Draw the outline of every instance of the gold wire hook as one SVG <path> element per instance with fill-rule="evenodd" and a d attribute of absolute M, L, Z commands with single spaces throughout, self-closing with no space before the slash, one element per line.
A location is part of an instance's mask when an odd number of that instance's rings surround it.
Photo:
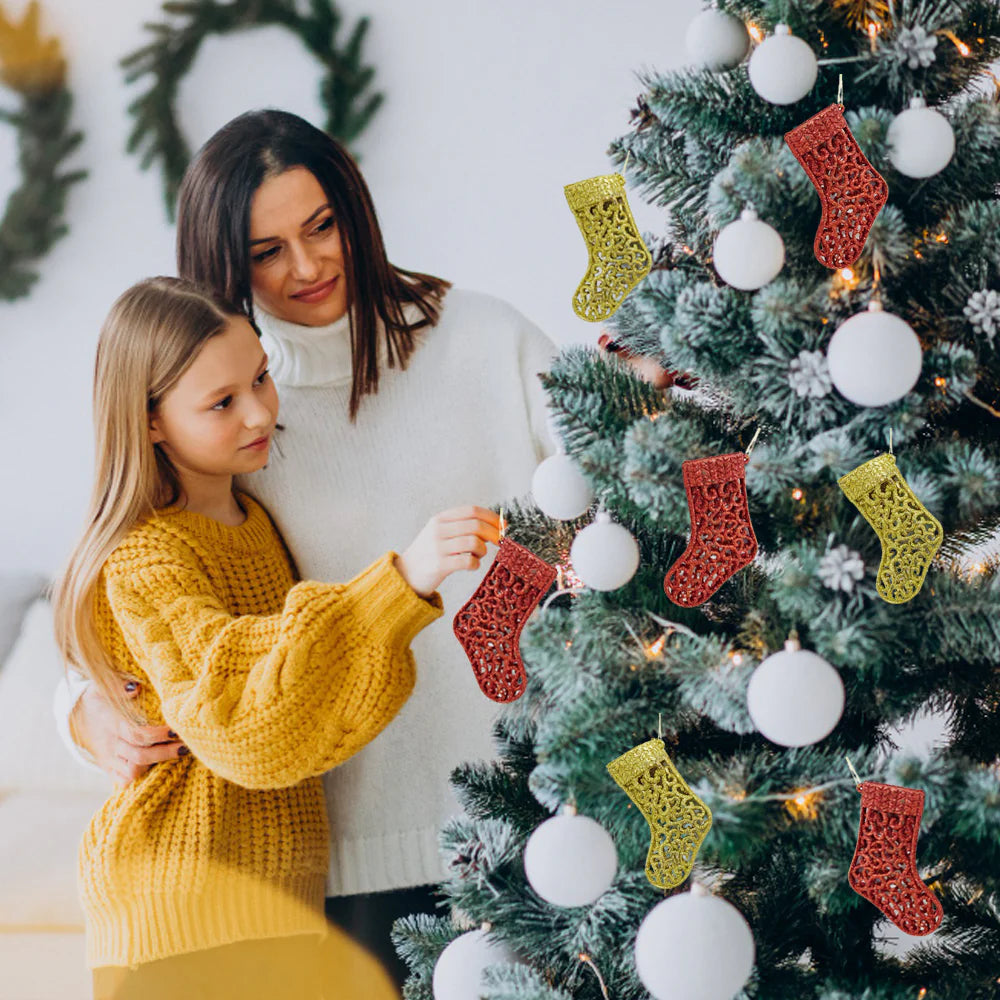
<path fill-rule="evenodd" d="M 746 450 L 746 454 L 749 459 L 750 455 L 761 434 L 761 429 L 762 428 L 758 427 L 751 441 Z"/>
<path fill-rule="evenodd" d="M 844 90 L 843 85 L 843 75 L 838 73 L 838 89 L 837 104 L 843 105 L 843 94 Z"/>
<path fill-rule="evenodd" d="M 890 455 L 893 455 L 893 434 L 891 425 L 888 430 L 889 452 Z"/>
<path fill-rule="evenodd" d="M 854 779 L 857 788 L 860 792 L 862 780 L 850 760 L 850 758 L 845 755 L 845 759 Z"/>
<path fill-rule="evenodd" d="M 658 737 L 661 741 L 663 737 L 662 722 L 662 713 L 658 713 Z"/>
<path fill-rule="evenodd" d="M 630 157 L 630 150 L 626 150 L 626 156 L 624 164 L 621 173 L 624 179 Z"/>

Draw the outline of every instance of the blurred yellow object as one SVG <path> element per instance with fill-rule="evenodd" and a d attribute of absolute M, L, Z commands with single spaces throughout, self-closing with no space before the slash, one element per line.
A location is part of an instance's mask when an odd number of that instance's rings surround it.
<path fill-rule="evenodd" d="M 19 24 L 8 17 L 0 6 L 0 80 L 13 90 L 23 94 L 44 93 L 60 88 L 65 81 L 66 66 L 58 40 L 54 38 L 45 39 L 41 37 L 39 29 L 39 7 L 37 2 L 31 2 Z"/>
<path fill-rule="evenodd" d="M 286 997 L 296 1000 L 398 1000 L 399 994 L 389 976 L 378 961 L 337 927 L 329 926 L 324 934 L 241 941 L 225 946 L 182 954 L 129 969 L 125 967 L 101 967 L 94 972 L 94 1000 L 179 1000 L 193 996 L 216 1000 L 273 1000 Z"/>
<path fill-rule="evenodd" d="M 573 310 L 582 318 L 591 322 L 603 321 L 613 315 L 628 294 L 651 270 L 652 258 L 640 235 L 626 197 L 624 177 L 618 173 L 594 177 L 565 186 L 565 195 L 586 243 L 590 258 L 588 268 L 573 297 Z"/>

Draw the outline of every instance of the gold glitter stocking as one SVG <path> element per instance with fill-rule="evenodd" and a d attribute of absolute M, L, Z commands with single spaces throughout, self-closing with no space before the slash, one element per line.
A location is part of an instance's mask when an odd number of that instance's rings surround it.
<path fill-rule="evenodd" d="M 613 315 L 629 292 L 649 273 L 652 263 L 651 256 L 640 235 L 625 194 L 624 176 L 617 173 L 595 177 L 568 185 L 564 188 L 567 201 L 575 216 L 589 252 L 589 266 L 573 297 L 573 310 L 582 318 L 591 322 L 602 321 Z"/>
<path fill-rule="evenodd" d="M 838 480 L 840 487 L 877 534 L 882 546 L 882 556 L 876 583 L 877 591 L 885 601 L 897 604 L 908 602 L 920 591 L 931 563 L 943 540 L 943 529 L 938 520 L 922 505 L 898 470 L 893 455 L 884 453 L 865 463 Z"/>
<path fill-rule="evenodd" d="M 635 747 L 607 765 L 608 771 L 648 821 L 652 837 L 645 868 L 647 877 L 652 884 L 665 889 L 673 888 L 683 882 L 691 872 L 696 855 L 712 824 L 712 817 L 708 808 L 687 785 L 666 753 L 662 739 L 652 739 Z"/>

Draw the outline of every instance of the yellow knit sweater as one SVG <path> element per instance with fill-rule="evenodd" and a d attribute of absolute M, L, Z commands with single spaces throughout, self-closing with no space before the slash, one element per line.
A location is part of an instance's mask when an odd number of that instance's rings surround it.
<path fill-rule="evenodd" d="M 420 630 L 441 614 L 439 598 L 420 599 L 399 575 L 390 552 L 347 584 L 297 583 L 287 551 L 263 507 L 240 494 L 248 518 L 235 528 L 195 513 L 169 507 L 132 530 L 106 562 L 94 606 L 100 637 L 119 669 L 141 681 L 140 709 L 151 724 L 168 724 L 191 750 L 191 756 L 155 768 L 111 797 L 92 820 L 81 845 L 80 888 L 87 919 L 87 953 L 90 966 L 131 965 L 242 940 L 315 931 L 320 928 L 328 852 L 327 821 L 320 774 L 342 762 L 375 737 L 395 715 L 412 690 L 416 674 L 409 643 Z"/>

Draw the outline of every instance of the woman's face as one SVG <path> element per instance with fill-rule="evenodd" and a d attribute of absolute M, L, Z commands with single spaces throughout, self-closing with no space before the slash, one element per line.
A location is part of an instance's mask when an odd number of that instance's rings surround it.
<path fill-rule="evenodd" d="M 323 188 L 313 174 L 305 167 L 294 167 L 263 182 L 254 194 L 250 214 L 251 285 L 255 302 L 265 311 L 283 320 L 306 326 L 321 326 L 339 320 L 347 311 L 347 294 L 344 253 L 337 224 Z"/>

